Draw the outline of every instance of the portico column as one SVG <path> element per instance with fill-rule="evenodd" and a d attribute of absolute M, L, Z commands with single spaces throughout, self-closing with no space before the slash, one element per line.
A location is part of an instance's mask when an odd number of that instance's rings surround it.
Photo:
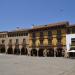
<path fill-rule="evenodd" d="M 56 48 L 54 48 L 54 57 L 56 57 Z"/>

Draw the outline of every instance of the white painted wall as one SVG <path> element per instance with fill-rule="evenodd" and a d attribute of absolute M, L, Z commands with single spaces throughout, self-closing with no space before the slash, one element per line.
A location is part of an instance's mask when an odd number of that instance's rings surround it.
<path fill-rule="evenodd" d="M 71 38 L 75 38 L 75 34 L 67 34 L 66 37 L 66 43 L 67 53 L 70 49 L 71 41 Z"/>

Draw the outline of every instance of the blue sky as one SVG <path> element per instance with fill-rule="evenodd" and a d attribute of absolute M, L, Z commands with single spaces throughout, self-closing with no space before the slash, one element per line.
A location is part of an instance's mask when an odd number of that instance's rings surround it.
<path fill-rule="evenodd" d="M 75 22 L 75 0 L 0 0 L 0 31 L 13 30 L 17 27 L 24 28 L 31 28 L 33 24 L 36 25 L 48 24 L 51 23 L 63 21 L 68 21 L 71 23 L 69 24 L 74 24 Z"/>

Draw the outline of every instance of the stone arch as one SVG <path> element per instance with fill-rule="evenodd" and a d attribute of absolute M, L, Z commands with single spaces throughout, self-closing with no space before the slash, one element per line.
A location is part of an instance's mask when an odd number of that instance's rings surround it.
<path fill-rule="evenodd" d="M 56 57 L 62 57 L 62 53 L 63 49 L 62 47 L 58 47 L 56 51 Z"/>
<path fill-rule="evenodd" d="M 40 48 L 38 51 L 38 56 L 44 56 L 43 53 L 44 49 Z"/>
<path fill-rule="evenodd" d="M 10 46 L 7 50 L 7 54 L 13 54 L 13 48 L 11 47 L 10 49 Z"/>
<path fill-rule="evenodd" d="M 20 53 L 20 49 L 18 48 L 14 48 L 14 54 L 19 55 Z"/>
<path fill-rule="evenodd" d="M 31 52 L 31 56 L 37 56 L 37 50 L 36 49 L 32 49 Z"/>
<path fill-rule="evenodd" d="M 54 48 L 51 48 L 47 49 L 47 56 L 50 57 L 54 57 Z"/>
<path fill-rule="evenodd" d="M 1 53 L 5 53 L 6 52 L 5 45 L 1 45 L 0 53 L 1 51 Z"/>
<path fill-rule="evenodd" d="M 27 48 L 22 47 L 21 50 L 21 55 L 27 55 L 28 53 L 28 52 Z"/>

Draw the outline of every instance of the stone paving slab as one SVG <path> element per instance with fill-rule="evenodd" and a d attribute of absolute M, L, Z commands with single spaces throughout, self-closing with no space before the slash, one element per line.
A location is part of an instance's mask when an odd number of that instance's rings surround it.
<path fill-rule="evenodd" d="M 0 54 L 0 75 L 75 75 L 75 59 L 72 59 L 60 57 L 38 57 L 24 56 L 12 55 Z"/>

